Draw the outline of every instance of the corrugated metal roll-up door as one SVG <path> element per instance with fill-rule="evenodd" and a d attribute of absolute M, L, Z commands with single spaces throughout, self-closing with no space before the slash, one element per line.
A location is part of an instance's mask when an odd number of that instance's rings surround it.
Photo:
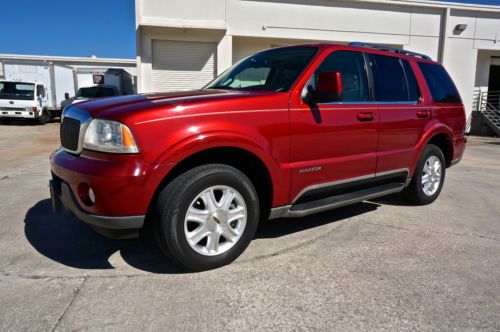
<path fill-rule="evenodd" d="M 175 91 L 183 91 L 201 88 L 214 79 L 215 75 L 215 61 L 216 43 L 152 40 L 152 87 L 154 91 L 162 92 Z"/>

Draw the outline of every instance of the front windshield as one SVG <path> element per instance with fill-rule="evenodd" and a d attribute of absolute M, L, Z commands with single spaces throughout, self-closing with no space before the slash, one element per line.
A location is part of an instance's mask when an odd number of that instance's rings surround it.
<path fill-rule="evenodd" d="M 247 58 L 240 62 L 209 84 L 206 88 L 211 89 L 233 89 L 274 91 L 279 92 L 288 91 L 300 74 L 306 67 L 317 52 L 317 47 L 309 46 L 303 46 L 299 47 L 290 47 L 273 49 L 261 52 Z"/>
<path fill-rule="evenodd" d="M 89 87 L 87 88 L 81 88 L 79 89 L 77 94 L 77 98 L 87 98 L 91 99 L 98 98 L 113 96 L 115 95 L 115 91 L 113 88 L 103 87 Z"/>
<path fill-rule="evenodd" d="M 12 82 L 0 82 L 0 99 L 28 100 L 34 100 L 35 92 L 35 84 L 30 83 Z"/>

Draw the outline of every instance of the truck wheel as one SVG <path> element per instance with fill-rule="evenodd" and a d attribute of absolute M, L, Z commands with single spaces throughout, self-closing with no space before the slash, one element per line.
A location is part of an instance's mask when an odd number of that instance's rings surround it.
<path fill-rule="evenodd" d="M 436 200 L 440 193 L 444 182 L 446 169 L 445 159 L 442 151 L 436 146 L 432 144 L 428 144 L 425 148 L 417 165 L 414 175 L 410 184 L 403 192 L 403 196 L 412 203 L 419 205 L 424 205 L 429 204 Z"/>
<path fill-rule="evenodd" d="M 51 115 L 49 111 L 47 110 L 43 110 L 42 113 L 38 119 L 37 119 L 39 124 L 42 125 L 43 125 L 47 124 L 50 120 L 51 119 Z"/>
<path fill-rule="evenodd" d="M 233 167 L 220 164 L 210 164 L 194 168 L 180 175 L 162 189 L 156 202 L 156 213 L 157 217 L 155 234 L 158 243 L 163 252 L 175 262 L 192 271 L 199 271 L 213 269 L 231 263 L 246 249 L 253 237 L 258 226 L 259 202 L 256 191 L 252 183 L 245 174 Z"/>

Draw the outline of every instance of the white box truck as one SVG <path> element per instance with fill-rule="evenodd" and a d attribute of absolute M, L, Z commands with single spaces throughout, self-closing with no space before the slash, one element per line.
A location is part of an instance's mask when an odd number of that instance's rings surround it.
<path fill-rule="evenodd" d="M 78 68 L 76 72 L 78 90 L 75 97 L 69 99 L 62 102 L 62 108 L 72 104 L 91 99 L 123 95 L 134 94 L 134 85 L 132 77 L 130 73 L 123 69 L 117 68 L 110 68 L 106 69 L 100 68 Z"/>
<path fill-rule="evenodd" d="M 0 80 L 0 119 L 4 120 L 11 118 L 27 118 L 38 119 L 40 123 L 45 123 L 52 117 L 60 115 L 61 109 L 61 102 L 74 96 L 76 92 L 76 77 L 75 70 L 71 67 L 43 61 L 19 61 L 4 59 L 1 64 L 3 77 Z M 29 98 L 30 105 L 24 105 L 29 101 L 25 98 Z M 31 111 L 27 111 L 28 106 L 32 108 Z M 24 111 L 19 109 L 25 107 Z"/>

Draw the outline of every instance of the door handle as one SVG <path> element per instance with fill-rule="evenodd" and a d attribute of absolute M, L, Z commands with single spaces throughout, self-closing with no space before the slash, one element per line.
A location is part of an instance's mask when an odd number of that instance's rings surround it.
<path fill-rule="evenodd" d="M 362 122 L 369 121 L 375 120 L 374 119 L 374 113 L 370 112 L 359 112 L 357 115 L 357 119 Z"/>
<path fill-rule="evenodd" d="M 416 114 L 418 118 L 425 118 L 429 117 L 429 111 L 425 110 L 419 110 L 421 111 L 417 111 Z"/>

